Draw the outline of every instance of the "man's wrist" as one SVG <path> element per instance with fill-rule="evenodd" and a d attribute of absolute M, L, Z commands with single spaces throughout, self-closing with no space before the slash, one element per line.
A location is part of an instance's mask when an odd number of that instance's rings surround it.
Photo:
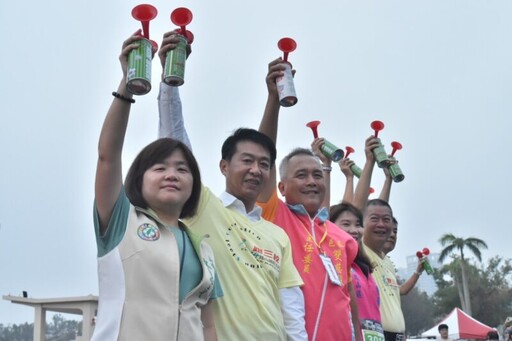
<path fill-rule="evenodd" d="M 275 91 L 269 89 L 268 92 L 267 101 L 273 103 L 279 103 L 279 95 L 277 90 Z"/>
<path fill-rule="evenodd" d="M 353 180 L 354 176 L 353 173 L 349 172 L 344 172 L 342 171 L 343 174 L 347 180 Z"/>
<path fill-rule="evenodd" d="M 332 166 L 327 164 L 322 164 L 322 170 L 327 173 L 330 173 L 332 170 Z"/>

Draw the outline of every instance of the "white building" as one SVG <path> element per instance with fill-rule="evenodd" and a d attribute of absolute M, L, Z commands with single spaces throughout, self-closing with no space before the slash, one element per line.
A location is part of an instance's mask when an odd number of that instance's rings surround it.
<path fill-rule="evenodd" d="M 434 280 L 433 276 L 429 275 L 424 271 L 420 277 L 415 287 L 419 290 L 427 293 L 427 295 L 432 296 L 437 290 L 437 286 Z M 416 270 L 418 262 L 418 259 L 416 255 L 410 255 L 412 256 L 407 256 L 406 261 L 407 266 L 404 270 L 404 268 L 397 269 L 397 274 L 400 279 L 404 281 L 410 278 Z M 430 265 L 435 269 L 442 267 L 442 265 L 439 261 L 439 253 L 431 253 L 428 257 Z"/>

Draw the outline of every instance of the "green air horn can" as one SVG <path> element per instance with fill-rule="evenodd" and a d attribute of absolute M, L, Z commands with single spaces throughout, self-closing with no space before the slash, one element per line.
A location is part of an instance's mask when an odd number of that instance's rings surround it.
<path fill-rule="evenodd" d="M 434 272 L 432 267 L 427 257 L 423 257 L 421 261 L 423 263 L 423 267 L 425 271 L 428 275 L 430 275 Z"/>
<path fill-rule="evenodd" d="M 399 182 L 403 181 L 405 177 L 400 167 L 399 166 L 397 161 L 396 163 L 392 164 L 389 165 L 388 169 L 392 178 L 394 182 Z"/>
<path fill-rule="evenodd" d="M 324 139 L 324 143 L 320 148 L 321 152 L 327 157 L 329 157 L 332 161 L 337 162 L 341 160 L 343 158 L 344 154 L 343 150 L 337 147 L 328 141 Z"/>
<path fill-rule="evenodd" d="M 164 67 L 164 82 L 171 86 L 180 86 L 184 84 L 184 80 L 186 57 L 186 53 L 187 39 L 181 35 L 176 35 L 179 41 L 175 49 L 168 51 Z"/>
<path fill-rule="evenodd" d="M 131 51 L 128 57 L 127 78 L 127 90 L 134 95 L 143 95 L 148 93 L 151 89 L 151 72 L 152 46 L 151 41 L 145 38 L 142 38 L 138 41 L 139 47 Z"/>
<path fill-rule="evenodd" d="M 390 163 L 390 160 L 387 153 L 386 152 L 384 147 L 380 140 L 379 138 L 379 146 L 373 149 L 373 153 L 378 166 L 382 168 L 388 167 Z"/>
<path fill-rule="evenodd" d="M 362 169 L 358 166 L 354 164 L 350 168 L 353 174 L 358 178 L 360 178 L 360 177 L 362 173 Z"/>

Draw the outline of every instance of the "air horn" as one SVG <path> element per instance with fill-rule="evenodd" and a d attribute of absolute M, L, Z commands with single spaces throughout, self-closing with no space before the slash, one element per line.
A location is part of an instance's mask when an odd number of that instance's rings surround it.
<path fill-rule="evenodd" d="M 276 79 L 276 83 L 278 91 L 280 105 L 284 107 L 288 107 L 292 106 L 296 104 L 298 100 L 296 96 L 294 84 L 293 80 L 292 67 L 291 63 L 288 62 L 288 54 L 296 49 L 297 45 L 295 41 L 291 38 L 285 38 L 279 39 L 278 44 L 278 48 L 284 53 L 283 58 L 283 62 L 285 66 L 284 75 Z"/>
<path fill-rule="evenodd" d="M 325 139 L 323 144 L 320 148 L 321 152 L 327 157 L 331 159 L 332 161 L 336 162 L 340 161 L 343 157 L 344 153 L 341 149 L 337 147 Z M 311 121 L 306 124 L 307 128 L 308 126 L 312 130 L 314 138 L 318 138 L 318 128 L 317 128 L 320 123 L 320 121 Z"/>
<path fill-rule="evenodd" d="M 423 267 L 425 271 L 428 275 L 431 275 L 433 273 L 433 269 L 429 262 L 428 257 L 429 253 L 430 255 L 430 251 L 429 249 L 425 247 L 422 251 L 417 251 L 417 253 L 416 254 L 420 262 L 423 263 Z"/>
<path fill-rule="evenodd" d="M 375 135 L 374 135 L 379 141 L 379 146 L 373 149 L 373 153 L 378 166 L 381 168 L 388 167 L 390 163 L 390 160 L 384 148 L 384 146 L 378 137 L 379 130 L 380 131 L 384 129 L 384 124 L 382 121 L 376 120 L 371 123 L 371 128 L 375 131 Z"/>
<path fill-rule="evenodd" d="M 170 16 L 171 22 L 180 27 L 177 37 L 179 40 L 178 44 L 176 48 L 167 52 L 164 68 L 164 76 L 163 81 L 170 86 L 180 86 L 184 84 L 185 65 L 187 56 L 187 44 L 192 44 L 194 37 L 191 31 L 186 30 L 186 26 L 192 21 L 193 16 L 191 11 L 184 7 L 174 9 Z"/>
<path fill-rule="evenodd" d="M 394 158 L 394 154 L 395 154 L 397 150 L 402 150 L 402 146 L 399 142 L 395 141 L 394 140 L 391 144 L 392 148 L 391 159 L 393 162 L 388 167 L 389 172 L 392 177 L 394 182 L 399 182 L 403 181 L 405 177 L 401 169 L 398 164 L 398 161 Z"/>
<path fill-rule="evenodd" d="M 362 169 L 359 167 L 354 163 L 350 168 L 353 174 L 359 179 L 362 173 Z M 353 154 L 355 151 L 351 146 L 346 146 L 345 160 L 352 152 Z"/>
<path fill-rule="evenodd" d="M 135 95 L 143 95 L 148 93 L 151 89 L 151 71 L 152 49 L 158 50 L 157 43 L 149 39 L 149 22 L 157 16 L 158 11 L 154 6 L 147 4 L 142 4 L 134 7 L 131 14 L 134 19 L 141 21 L 143 33 L 139 41 L 139 47 L 131 51 L 128 57 L 127 78 L 127 82 L 126 86 L 128 91 Z"/>

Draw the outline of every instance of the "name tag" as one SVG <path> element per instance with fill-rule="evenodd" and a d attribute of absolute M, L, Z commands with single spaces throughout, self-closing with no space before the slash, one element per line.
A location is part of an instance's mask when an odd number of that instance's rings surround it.
<path fill-rule="evenodd" d="M 320 254 L 320 259 L 321 259 L 324 266 L 331 282 L 332 283 L 339 286 L 342 286 L 342 283 L 330 258 L 330 257 L 324 254 Z"/>

